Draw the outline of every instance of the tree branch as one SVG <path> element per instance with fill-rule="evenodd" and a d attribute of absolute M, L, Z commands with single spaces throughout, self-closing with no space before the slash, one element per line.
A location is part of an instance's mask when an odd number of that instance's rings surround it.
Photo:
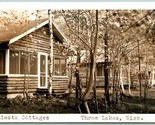
<path fill-rule="evenodd" d="M 61 13 L 61 14 L 65 21 L 67 26 L 72 33 L 77 37 L 81 40 L 80 41 L 90 49 L 92 48 L 84 41 L 86 40 L 84 40 L 77 34 L 72 30 L 67 22 L 67 21 L 62 12 Z"/>
<path fill-rule="evenodd" d="M 152 14 L 155 10 L 151 11 L 150 13 L 148 13 L 138 20 L 132 25 L 125 30 L 120 33 L 122 34 L 126 32 L 133 27 L 140 21 L 146 17 L 147 16 Z"/>

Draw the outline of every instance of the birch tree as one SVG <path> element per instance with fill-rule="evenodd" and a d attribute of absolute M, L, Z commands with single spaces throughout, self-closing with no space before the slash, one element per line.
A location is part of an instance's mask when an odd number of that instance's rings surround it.
<path fill-rule="evenodd" d="M 50 37 L 50 68 L 49 72 L 50 70 L 49 75 L 49 82 L 48 89 L 50 95 L 52 93 L 51 89 L 52 91 L 52 84 L 53 70 L 53 30 L 52 26 L 53 22 L 53 18 L 52 11 L 50 10 L 48 10 L 49 19 L 49 23 Z"/>

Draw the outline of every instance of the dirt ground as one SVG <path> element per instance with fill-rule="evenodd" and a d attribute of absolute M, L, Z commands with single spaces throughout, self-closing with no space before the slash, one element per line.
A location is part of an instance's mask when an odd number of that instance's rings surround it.
<path fill-rule="evenodd" d="M 55 114 L 60 113 L 68 113 L 66 114 L 75 113 L 79 113 L 79 111 L 77 107 L 75 105 L 75 100 L 73 97 L 71 100 L 71 107 L 68 107 L 67 104 L 67 100 L 66 98 L 62 98 L 50 97 L 49 98 L 43 97 L 34 97 L 30 98 L 29 102 L 25 99 L 24 99 L 19 96 L 15 97 L 17 98 L 11 99 L 1 99 L 0 102 L 0 112 L 1 114 L 6 113 L 34 113 L 32 114 L 38 113 L 36 114 L 46 113 L 50 114 L 51 113 Z M 145 103 L 143 97 L 140 99 L 139 96 L 139 90 L 137 89 L 132 90 L 131 92 L 132 96 L 123 96 L 119 101 L 117 105 L 112 105 L 105 110 L 104 100 L 101 95 L 103 94 L 101 93 L 97 93 L 100 94 L 98 97 L 98 101 L 99 113 L 144 113 L 155 113 L 155 88 L 151 88 L 148 93 L 148 97 Z M 94 100 L 89 100 L 88 103 L 90 110 L 91 113 L 97 113 Z M 142 97 L 144 94 L 144 92 L 142 90 Z M 143 104 L 147 104 L 147 107 Z M 127 89 L 126 92 L 127 94 Z"/>

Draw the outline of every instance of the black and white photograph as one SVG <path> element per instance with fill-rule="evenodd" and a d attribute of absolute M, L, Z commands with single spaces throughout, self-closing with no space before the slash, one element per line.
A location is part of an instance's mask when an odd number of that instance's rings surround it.
<path fill-rule="evenodd" d="M 29 9 L 25 10 L 17 9 L 0 9 L 0 113 L 3 114 L 104 114 L 121 114 L 125 113 L 130 114 L 142 114 L 155 113 L 155 10 L 151 9 L 54 9 L 41 9 L 35 10 Z M 83 116 L 84 119 L 88 117 Z"/>

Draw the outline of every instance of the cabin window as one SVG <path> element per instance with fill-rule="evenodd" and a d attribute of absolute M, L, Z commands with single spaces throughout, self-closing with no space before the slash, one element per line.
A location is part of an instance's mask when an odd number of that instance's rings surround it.
<path fill-rule="evenodd" d="M 37 55 L 36 55 L 29 53 L 21 51 L 14 51 L 10 50 L 10 74 L 33 74 L 33 75 L 37 74 Z"/>
<path fill-rule="evenodd" d="M 126 68 L 122 67 L 121 69 L 122 75 L 121 73 L 121 77 L 128 77 L 128 72 Z"/>
<path fill-rule="evenodd" d="M 97 72 L 96 70 L 97 73 L 97 76 L 104 76 L 104 66 L 102 65 L 97 65 L 96 68 Z"/>
<path fill-rule="evenodd" d="M 66 59 L 56 58 L 54 60 L 54 75 L 57 76 L 66 76 L 67 75 L 66 70 L 67 72 L 66 67 Z"/>
<path fill-rule="evenodd" d="M 0 51 L 0 74 L 4 74 L 5 72 L 5 51 L 1 50 Z"/>
<path fill-rule="evenodd" d="M 19 67 L 20 71 L 19 74 L 28 74 L 28 64 L 27 66 L 28 62 L 28 57 L 27 53 L 23 52 L 20 52 L 19 55 L 19 63 L 20 61 Z"/>
<path fill-rule="evenodd" d="M 36 75 L 37 73 L 37 65 L 38 63 L 37 62 L 38 58 L 37 60 L 37 56 L 38 55 L 35 54 L 31 55 L 31 59 L 30 57 L 31 63 L 30 74 Z"/>
<path fill-rule="evenodd" d="M 97 64 L 96 68 L 96 72 L 97 76 L 104 76 L 104 65 L 102 64 Z M 112 76 L 112 72 L 110 68 L 108 70 L 108 76 L 112 77 L 110 76 Z"/>
<path fill-rule="evenodd" d="M 61 69 L 60 67 L 61 71 L 61 75 L 64 76 L 66 75 L 66 60 L 65 59 L 61 59 L 60 62 Z"/>
<path fill-rule="evenodd" d="M 10 52 L 10 74 L 19 74 L 19 52 L 11 51 Z"/>

